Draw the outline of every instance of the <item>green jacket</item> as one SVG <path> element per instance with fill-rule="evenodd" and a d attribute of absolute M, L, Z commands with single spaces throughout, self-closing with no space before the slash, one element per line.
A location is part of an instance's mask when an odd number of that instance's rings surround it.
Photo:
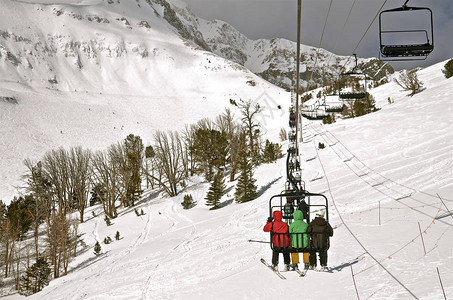
<path fill-rule="evenodd" d="M 294 222 L 290 225 L 289 230 L 291 241 L 291 243 L 292 247 L 297 248 L 303 248 L 308 247 L 309 243 L 309 239 L 307 234 L 306 234 L 308 226 L 308 224 L 307 223 L 303 221 L 303 214 L 301 210 L 296 210 L 294 213 Z"/>

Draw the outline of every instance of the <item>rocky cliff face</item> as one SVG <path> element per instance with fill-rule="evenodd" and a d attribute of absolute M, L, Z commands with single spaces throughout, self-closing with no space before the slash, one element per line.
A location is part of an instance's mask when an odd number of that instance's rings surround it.
<path fill-rule="evenodd" d="M 38 4 L 34 5 L 5 0 L 1 7 L 7 17 L 0 22 L 0 70 L 12 80 L 53 87 L 58 84 L 65 89 L 77 89 L 77 80 L 70 79 L 66 72 L 77 72 L 81 80 L 102 81 L 102 85 L 106 85 L 105 78 L 118 78 L 123 72 L 118 72 L 118 67 L 111 68 L 111 62 L 119 63 L 126 68 L 143 65 L 143 61 L 152 66 L 154 61 L 169 50 L 169 46 L 164 46 L 165 31 L 169 32 L 170 45 L 177 38 L 182 39 L 187 46 L 212 52 L 244 67 L 272 83 L 288 90 L 294 86 L 296 53 L 296 43 L 284 39 L 260 40 L 250 40 L 230 25 L 220 20 L 208 21 L 198 18 L 182 3 L 175 0 L 99 0 L 97 4 L 89 6 L 75 5 Z M 301 85 L 305 87 L 309 85 L 322 85 L 336 80 L 339 73 L 349 70 L 354 66 L 354 62 L 347 57 L 335 55 L 325 50 L 301 45 Z M 377 84 L 394 71 L 391 66 L 374 58 L 369 59 L 359 59 L 359 66 Z M 100 78 L 99 72 L 107 76 Z M 24 20 L 19 25 L 17 19 Z M 120 78 L 124 82 L 128 78 Z"/>
<path fill-rule="evenodd" d="M 209 21 L 199 19 L 187 9 L 179 8 L 176 14 L 182 22 L 178 22 L 178 26 L 184 26 L 197 33 L 198 39 L 201 34 L 207 46 L 203 47 L 221 56 L 244 66 L 256 74 L 276 85 L 288 90 L 292 88 L 296 72 L 295 68 L 296 62 L 296 43 L 283 39 L 276 38 L 271 40 L 250 40 L 229 24 L 219 20 Z M 337 80 L 339 74 L 351 70 L 354 66 L 354 60 L 348 57 L 336 55 L 323 49 L 301 45 L 301 85 L 305 87 L 309 85 L 320 85 Z M 374 84 L 378 84 L 388 75 L 394 72 L 393 68 L 386 63 L 375 58 L 359 58 L 358 67 L 371 78 Z M 197 40 L 191 39 L 198 44 Z"/>

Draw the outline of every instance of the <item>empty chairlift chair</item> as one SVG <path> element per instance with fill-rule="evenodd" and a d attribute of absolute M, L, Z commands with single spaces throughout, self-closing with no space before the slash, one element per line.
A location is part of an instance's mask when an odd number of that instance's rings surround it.
<path fill-rule="evenodd" d="M 310 120 L 321 120 L 326 118 L 330 115 L 328 114 L 330 113 L 326 112 L 325 105 L 321 105 L 318 100 L 317 102 L 311 105 L 302 107 L 301 115 Z"/>
<path fill-rule="evenodd" d="M 333 95 L 329 95 L 325 96 L 324 101 L 325 111 L 328 113 L 342 112 L 344 108 L 344 104 L 337 94 L 331 94 Z"/>
<path fill-rule="evenodd" d="M 396 61 L 403 60 L 424 60 L 434 50 L 433 29 L 433 18 L 431 9 L 426 7 L 410 7 L 406 5 L 409 0 L 407 0 L 402 7 L 382 11 L 379 16 L 380 59 L 385 60 L 392 60 Z"/>
<path fill-rule="evenodd" d="M 358 67 L 356 54 L 352 54 L 355 58 L 355 67 L 349 72 L 341 73 L 339 77 L 339 98 L 345 100 L 349 100 L 364 99 L 367 94 L 367 75 L 362 72 L 357 70 Z"/>

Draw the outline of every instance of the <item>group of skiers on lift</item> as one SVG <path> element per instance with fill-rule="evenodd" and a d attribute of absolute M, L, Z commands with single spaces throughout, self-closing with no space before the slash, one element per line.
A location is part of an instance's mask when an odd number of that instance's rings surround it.
<path fill-rule="evenodd" d="M 317 258 L 316 253 L 319 252 L 321 270 L 327 271 L 327 251 L 329 243 L 329 237 L 333 236 L 333 230 L 331 226 L 324 217 L 325 211 L 321 210 L 316 213 L 316 218 L 309 222 L 309 207 L 304 200 L 300 201 L 295 212 L 292 199 L 287 199 L 287 203 L 283 206 L 283 211 L 277 210 L 273 212 L 273 217 L 269 217 L 263 231 L 272 233 L 273 254 L 272 257 L 272 267 L 277 270 L 279 259 L 279 253 L 282 252 L 286 271 L 298 269 L 299 259 L 299 251 L 290 253 L 284 250 L 290 248 L 297 249 L 306 248 L 308 252 L 303 252 L 303 256 L 304 268 L 314 270 L 317 266 Z M 290 263 L 290 254 L 292 263 Z M 284 218 L 286 222 L 282 221 Z"/>

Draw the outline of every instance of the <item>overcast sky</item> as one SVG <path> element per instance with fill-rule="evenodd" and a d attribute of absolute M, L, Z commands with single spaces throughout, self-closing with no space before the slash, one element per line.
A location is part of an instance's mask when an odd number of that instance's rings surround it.
<path fill-rule="evenodd" d="M 251 39 L 270 38 L 278 37 L 296 41 L 297 37 L 297 0 L 181 0 L 187 3 L 190 9 L 198 16 L 208 20 L 219 19 L 227 22 Z M 385 0 L 356 0 L 348 23 L 343 27 L 354 0 L 333 0 L 321 47 L 340 55 L 350 55 L 359 42 L 363 35 Z M 434 27 L 434 50 L 425 61 L 389 62 L 395 69 L 408 69 L 419 66 L 427 66 L 453 57 L 453 0 L 411 0 L 407 6 L 428 6 L 433 11 Z M 306 45 L 319 46 L 324 25 L 331 0 L 302 0 L 302 9 L 301 42 Z M 379 45 L 378 18 L 377 18 L 355 52 L 360 57 L 378 57 Z M 387 0 L 384 10 L 403 6 L 404 0 Z M 417 19 L 427 19 L 428 14 L 420 15 Z M 424 29 L 425 23 L 417 24 Z"/>

